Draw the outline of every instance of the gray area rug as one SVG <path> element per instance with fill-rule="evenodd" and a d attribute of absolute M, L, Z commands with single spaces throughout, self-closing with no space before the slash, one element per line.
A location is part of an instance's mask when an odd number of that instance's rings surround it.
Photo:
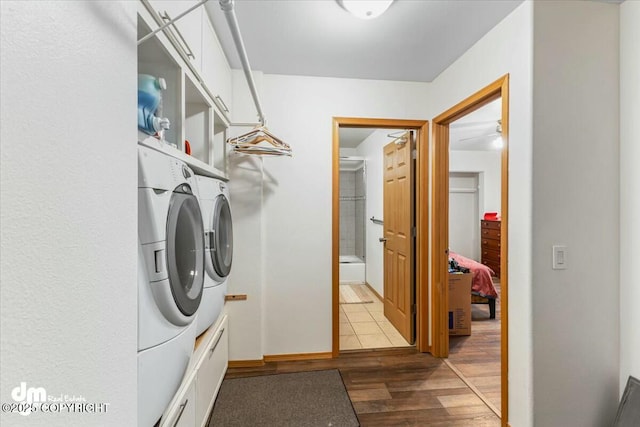
<path fill-rule="evenodd" d="M 331 370 L 281 374 L 242 378 L 225 379 L 217 397 L 208 426 L 213 427 L 293 426 L 298 427 L 343 427 L 360 426 L 347 393 L 339 371 Z"/>

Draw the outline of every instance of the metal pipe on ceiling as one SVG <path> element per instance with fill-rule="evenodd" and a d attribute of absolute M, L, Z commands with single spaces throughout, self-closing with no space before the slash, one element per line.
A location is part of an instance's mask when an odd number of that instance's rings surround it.
<path fill-rule="evenodd" d="M 266 125 L 266 120 L 262 108 L 249 63 L 244 44 L 239 28 L 234 9 L 234 0 L 219 0 L 220 7 L 223 11 L 231 32 L 243 69 L 258 115 L 260 121 L 262 125 Z"/>

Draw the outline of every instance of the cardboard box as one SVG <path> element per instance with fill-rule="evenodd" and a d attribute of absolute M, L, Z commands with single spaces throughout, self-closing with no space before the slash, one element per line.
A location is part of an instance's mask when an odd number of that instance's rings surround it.
<path fill-rule="evenodd" d="M 461 336 L 464 335 L 471 335 L 471 287 L 472 273 L 449 273 L 449 306 L 448 313 L 449 335 Z"/>

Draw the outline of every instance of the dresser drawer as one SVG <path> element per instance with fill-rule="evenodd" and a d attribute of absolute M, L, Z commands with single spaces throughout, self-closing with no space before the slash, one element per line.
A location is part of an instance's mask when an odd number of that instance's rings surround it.
<path fill-rule="evenodd" d="M 498 240 L 485 238 L 483 237 L 481 241 L 482 251 L 489 250 L 493 250 L 500 251 L 500 241 Z"/>
<path fill-rule="evenodd" d="M 486 260 L 482 259 L 482 264 L 492 269 L 497 276 L 501 275 L 500 274 L 500 263 L 498 262 Z"/>
<path fill-rule="evenodd" d="M 494 262 L 498 264 L 500 263 L 500 251 L 489 249 L 483 249 L 482 252 L 482 257 L 483 263 L 486 259 L 486 261 L 490 261 Z"/>
<path fill-rule="evenodd" d="M 501 233 L 500 229 L 490 228 L 483 228 L 481 231 L 481 236 L 484 240 L 485 238 L 490 239 L 494 239 L 499 240 L 501 235 Z"/>
<path fill-rule="evenodd" d="M 492 229 L 496 229 L 500 230 L 501 226 L 501 221 L 493 221 L 481 220 L 481 226 L 484 230 L 484 228 Z"/>

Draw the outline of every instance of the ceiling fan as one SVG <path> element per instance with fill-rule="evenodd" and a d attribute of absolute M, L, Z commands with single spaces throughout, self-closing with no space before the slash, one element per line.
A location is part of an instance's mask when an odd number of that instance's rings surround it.
<path fill-rule="evenodd" d="M 476 140 L 484 140 L 499 137 L 502 135 L 502 125 L 501 120 L 497 120 L 495 129 L 493 132 L 486 134 L 479 135 L 471 137 L 459 139 L 458 141 L 460 142 L 464 142 Z"/>

